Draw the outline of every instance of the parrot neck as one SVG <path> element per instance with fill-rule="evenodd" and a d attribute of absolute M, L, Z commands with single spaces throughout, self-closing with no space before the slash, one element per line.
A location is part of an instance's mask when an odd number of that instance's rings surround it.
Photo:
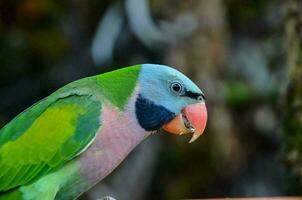
<path fill-rule="evenodd" d="M 135 91 L 138 81 L 138 77 L 140 73 L 141 68 L 140 64 L 135 66 L 129 67 L 99 75 L 94 77 L 98 86 L 101 88 L 102 94 L 108 101 L 116 107 L 117 107 L 121 110 L 124 110 L 124 107 L 127 106 L 128 101 L 131 96 Z"/>
<path fill-rule="evenodd" d="M 111 105 L 107 104 L 103 105 L 101 118 L 102 122 L 102 127 L 99 131 L 93 143 L 79 159 L 82 167 L 82 173 L 86 178 L 90 184 L 89 188 L 112 172 L 141 141 L 152 133 L 143 129 L 138 123 L 135 114 L 135 102 L 137 95 L 137 88 L 125 108 L 124 112 Z"/>

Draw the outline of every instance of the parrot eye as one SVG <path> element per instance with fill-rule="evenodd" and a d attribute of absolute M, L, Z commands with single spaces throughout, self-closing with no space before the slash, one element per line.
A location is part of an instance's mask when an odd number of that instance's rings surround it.
<path fill-rule="evenodd" d="M 171 91 L 175 93 L 180 94 L 183 90 L 183 89 L 182 85 L 178 82 L 173 82 L 172 84 L 171 82 L 170 89 Z"/>
<path fill-rule="evenodd" d="M 205 96 L 203 94 L 197 97 L 198 102 L 199 101 L 201 101 L 205 100 Z"/>

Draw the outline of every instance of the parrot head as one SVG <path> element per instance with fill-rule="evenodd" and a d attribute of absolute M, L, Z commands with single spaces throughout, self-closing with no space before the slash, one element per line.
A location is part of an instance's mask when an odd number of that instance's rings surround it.
<path fill-rule="evenodd" d="M 139 90 L 135 105 L 135 111 L 137 119 L 141 127 L 148 131 L 164 130 L 169 133 L 181 135 L 183 134 L 192 133 L 193 135 L 189 143 L 195 141 L 204 131 L 207 120 L 207 111 L 205 103 L 205 97 L 203 93 L 190 79 L 180 72 L 172 68 L 163 65 L 143 64 L 141 70 L 139 77 Z"/>

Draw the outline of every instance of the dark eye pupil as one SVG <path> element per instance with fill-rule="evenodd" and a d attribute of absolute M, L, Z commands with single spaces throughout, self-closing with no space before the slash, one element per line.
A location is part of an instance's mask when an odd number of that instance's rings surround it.
<path fill-rule="evenodd" d="M 196 98 L 198 99 L 196 100 L 200 101 L 205 100 L 205 96 L 202 94 Z"/>
<path fill-rule="evenodd" d="M 175 92 L 179 92 L 181 90 L 181 86 L 178 84 L 174 84 L 173 83 L 172 88 Z"/>

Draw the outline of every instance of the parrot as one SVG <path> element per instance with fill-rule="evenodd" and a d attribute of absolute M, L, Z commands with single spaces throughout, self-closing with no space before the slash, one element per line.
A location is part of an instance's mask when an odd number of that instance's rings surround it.
<path fill-rule="evenodd" d="M 207 109 L 205 103 L 205 96 L 201 89 L 182 73 L 172 67 L 156 64 L 138 64 L 74 81 L 60 88 L 45 98 L 26 109 L 5 125 L 0 131 L 0 199 L 11 200 L 32 200 L 75 199 L 98 183 L 113 171 L 139 143 L 149 136 L 157 132 L 175 134 L 175 135 L 192 134 L 191 143 L 204 133 L 207 121 Z"/>

